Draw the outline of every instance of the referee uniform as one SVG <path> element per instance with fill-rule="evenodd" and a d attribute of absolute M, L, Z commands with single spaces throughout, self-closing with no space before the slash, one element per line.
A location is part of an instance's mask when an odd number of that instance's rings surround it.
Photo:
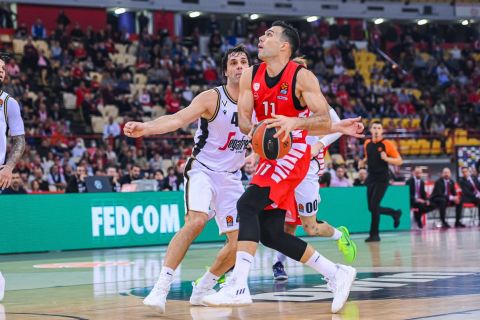
<path fill-rule="evenodd" d="M 371 218 L 370 237 L 366 239 L 366 242 L 375 241 L 380 241 L 379 232 L 380 214 L 389 215 L 394 219 L 394 227 L 397 228 L 399 224 L 400 220 L 401 211 L 392 209 L 391 208 L 381 207 L 381 202 L 388 187 L 389 183 L 389 170 L 388 163 L 381 158 L 381 153 L 385 152 L 388 157 L 397 158 L 401 156 L 392 142 L 388 140 L 382 139 L 376 142 L 370 139 L 365 141 L 364 147 L 365 155 L 367 156 L 368 172 L 368 176 L 366 181 L 368 208 L 371 213 L 372 219 Z"/>

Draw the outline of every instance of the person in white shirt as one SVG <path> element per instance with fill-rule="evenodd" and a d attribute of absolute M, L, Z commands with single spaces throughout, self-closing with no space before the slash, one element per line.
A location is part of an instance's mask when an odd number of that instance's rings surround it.
<path fill-rule="evenodd" d="M 116 138 L 121 135 L 121 129 L 118 123 L 114 122 L 114 119 L 111 115 L 108 119 L 108 124 L 106 124 L 104 128 L 103 137 L 104 139 L 113 138 L 115 139 Z"/>
<path fill-rule="evenodd" d="M 343 166 L 339 166 L 336 170 L 336 174 L 332 176 L 332 181 L 331 179 L 330 187 L 352 187 L 352 183 L 351 182 L 345 174 L 345 169 Z"/>

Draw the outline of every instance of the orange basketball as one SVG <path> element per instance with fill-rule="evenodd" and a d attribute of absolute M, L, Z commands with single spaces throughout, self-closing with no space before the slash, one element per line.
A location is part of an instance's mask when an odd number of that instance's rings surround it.
<path fill-rule="evenodd" d="M 286 142 L 282 142 L 284 134 L 278 138 L 274 138 L 274 136 L 277 132 L 277 128 L 267 128 L 267 124 L 263 121 L 257 125 L 252 134 L 252 145 L 254 152 L 258 154 L 261 158 L 272 160 L 284 157 L 288 153 L 291 148 L 292 144 L 292 137 L 291 132 Z"/>

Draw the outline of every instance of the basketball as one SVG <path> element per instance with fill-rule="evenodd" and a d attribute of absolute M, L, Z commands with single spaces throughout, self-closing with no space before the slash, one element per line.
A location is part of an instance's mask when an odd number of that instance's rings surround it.
<path fill-rule="evenodd" d="M 277 128 L 267 128 L 267 124 L 262 120 L 254 130 L 252 136 L 252 145 L 254 152 L 258 154 L 261 158 L 272 160 L 284 157 L 289 151 L 292 145 L 292 136 L 290 132 L 289 136 L 286 142 L 282 142 L 284 135 L 274 139 L 274 136 L 277 132 Z"/>

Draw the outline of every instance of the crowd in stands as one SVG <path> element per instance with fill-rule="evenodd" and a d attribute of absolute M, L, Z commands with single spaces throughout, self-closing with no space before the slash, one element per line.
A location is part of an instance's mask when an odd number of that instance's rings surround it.
<path fill-rule="evenodd" d="M 130 120 L 143 121 L 164 114 L 174 113 L 187 105 L 197 93 L 223 81 L 218 59 L 229 48 L 241 42 L 256 56 L 258 38 L 267 28 L 265 21 L 248 27 L 245 34 L 221 33 L 222 25 L 213 15 L 206 30 L 194 29 L 186 38 L 174 37 L 164 30 L 151 35 L 145 27 L 134 42 L 111 25 L 100 31 L 74 23 L 63 12 L 59 15 L 56 30 L 47 30 L 39 18 L 30 29 L 23 24 L 17 27 L 14 38 L 24 44 L 19 55 L 11 55 L 6 66 L 9 77 L 3 88 L 19 101 L 26 127 L 28 144 L 24 159 L 17 168 L 26 190 L 35 192 L 51 190 L 81 192 L 84 188 L 82 182 L 85 175 L 107 175 L 111 177 L 114 190 L 120 191 L 121 185 L 139 177 L 158 180 L 158 190 L 180 190 L 183 184 L 183 165 L 192 150 L 194 124 L 165 138 L 127 139 L 122 136 L 122 125 Z M 480 51 L 479 36 L 473 27 L 462 33 L 467 46 L 446 48 L 444 43 L 453 42 L 445 26 L 430 24 L 423 28 L 410 24 L 371 25 L 365 30 L 351 30 L 348 25 L 338 27 L 323 20 L 302 29 L 300 53 L 308 59 L 310 69 L 316 74 L 328 102 L 342 118 L 361 116 L 366 119 L 381 118 L 411 118 L 412 131 L 443 135 L 446 128 L 477 128 L 480 121 Z M 358 169 L 356 159 L 345 166 L 330 168 L 331 186 L 350 186 L 363 184 L 367 173 Z M 351 39 L 368 39 L 368 50 L 359 50 Z M 201 36 L 209 36 L 208 52 L 200 52 Z M 396 63 L 385 62 L 378 50 L 387 53 Z M 244 168 L 244 180 L 248 180 L 255 168 Z M 347 147 L 362 155 L 359 143 Z M 394 120 L 387 125 L 387 131 L 397 129 Z M 92 134 L 101 132 L 101 138 L 92 138 Z"/>

